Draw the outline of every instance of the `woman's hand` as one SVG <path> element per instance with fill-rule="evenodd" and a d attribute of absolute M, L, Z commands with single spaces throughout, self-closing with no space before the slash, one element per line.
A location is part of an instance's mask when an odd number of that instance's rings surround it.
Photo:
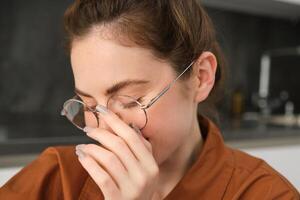
<path fill-rule="evenodd" d="M 94 144 L 78 145 L 76 148 L 76 152 L 79 157 L 79 161 L 100 188 L 106 200 L 130 200 L 137 199 L 148 200 L 152 199 L 156 191 L 157 184 L 159 173 L 159 168 L 152 154 L 152 148 L 150 143 L 118 117 L 115 113 L 109 111 L 104 108 L 104 110 L 100 115 L 100 116 L 112 130 L 114 133 L 107 130 L 98 128 L 96 129 L 86 128 L 87 135 L 101 143 L 103 147 Z M 103 110 L 101 106 L 99 110 Z"/>

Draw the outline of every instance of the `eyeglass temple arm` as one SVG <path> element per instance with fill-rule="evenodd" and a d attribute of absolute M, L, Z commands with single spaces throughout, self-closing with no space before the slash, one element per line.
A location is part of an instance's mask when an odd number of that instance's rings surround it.
<path fill-rule="evenodd" d="M 156 102 L 162 95 L 166 93 L 169 89 L 181 76 L 186 71 L 193 65 L 195 61 L 193 61 L 181 74 L 176 77 L 178 78 L 176 78 L 163 89 L 157 96 L 150 100 L 150 102 L 143 108 L 145 109 L 149 108 L 152 104 Z"/>

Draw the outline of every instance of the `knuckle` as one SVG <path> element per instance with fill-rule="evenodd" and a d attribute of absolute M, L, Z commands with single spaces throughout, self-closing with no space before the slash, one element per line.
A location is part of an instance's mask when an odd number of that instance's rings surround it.
<path fill-rule="evenodd" d="M 105 159 L 106 163 L 115 163 L 116 161 L 116 156 L 111 152 L 107 152 L 105 156 L 104 157 L 104 161 Z"/>
<path fill-rule="evenodd" d="M 113 144 L 116 150 L 117 149 L 124 149 L 125 148 L 125 144 L 123 140 L 124 139 L 122 139 L 118 137 L 118 139 L 117 137 L 115 141 L 114 139 L 114 144 Z"/>
<path fill-rule="evenodd" d="M 103 186 L 101 187 L 106 187 L 106 188 L 110 187 L 111 182 L 110 178 L 106 175 L 102 176 L 101 178 L 99 177 L 97 181 L 97 184 Z"/>
<path fill-rule="evenodd" d="M 130 200 L 134 199 L 137 199 L 139 197 L 139 193 L 137 189 L 135 188 L 130 188 L 130 191 L 126 191 L 123 195 L 125 198 L 126 199 L 132 199 Z"/>
<path fill-rule="evenodd" d="M 125 138 L 128 143 L 133 144 L 140 142 L 139 141 L 138 137 L 136 137 L 138 136 L 134 134 L 130 134 L 125 137 L 127 138 Z"/>
<path fill-rule="evenodd" d="M 159 167 L 157 165 L 153 165 L 155 166 L 151 167 L 150 171 L 150 175 L 153 177 L 157 176 L 159 173 Z"/>

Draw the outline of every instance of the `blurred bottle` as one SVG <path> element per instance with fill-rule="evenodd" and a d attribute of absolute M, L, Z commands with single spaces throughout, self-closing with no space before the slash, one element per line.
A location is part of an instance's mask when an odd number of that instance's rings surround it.
<path fill-rule="evenodd" d="M 245 99 L 244 94 L 242 90 L 242 87 L 237 87 L 233 92 L 231 102 L 231 114 L 232 118 L 240 120 L 244 112 L 245 104 Z"/>
<path fill-rule="evenodd" d="M 297 124 L 297 120 L 295 115 L 294 114 L 294 103 L 292 101 L 288 101 L 287 103 L 286 101 L 285 108 L 285 120 L 286 126 L 289 126 L 290 127 Z"/>

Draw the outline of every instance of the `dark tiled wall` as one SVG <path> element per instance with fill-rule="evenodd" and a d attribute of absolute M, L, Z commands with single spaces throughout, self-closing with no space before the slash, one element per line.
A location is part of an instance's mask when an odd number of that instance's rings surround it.
<path fill-rule="evenodd" d="M 20 113 L 43 113 L 52 115 L 56 115 L 60 107 L 63 100 L 71 93 L 70 89 L 72 84 L 71 70 L 69 67 L 69 62 L 62 48 L 62 18 L 63 12 L 69 1 L 64 1 L 33 0 L 27 1 L 7 0 L 1 3 L 0 11 L 1 15 L 0 21 L 1 29 L 0 40 L 1 44 L 0 53 L 1 58 L 0 61 L 0 109 L 1 113 L 5 112 Z"/>
<path fill-rule="evenodd" d="M 218 32 L 218 36 L 228 60 L 228 71 L 226 105 L 222 108 L 227 112 L 229 112 L 230 106 L 230 100 L 232 92 L 237 88 L 241 88 L 245 97 L 246 110 L 253 109 L 251 101 L 251 94 L 258 91 L 260 67 L 260 58 L 263 53 L 268 50 L 273 49 L 300 46 L 300 21 L 292 21 L 285 19 L 271 18 L 251 15 L 247 14 L 210 9 L 208 7 L 208 13 L 212 18 Z M 294 73 L 300 73 L 300 67 L 299 71 Z"/>

